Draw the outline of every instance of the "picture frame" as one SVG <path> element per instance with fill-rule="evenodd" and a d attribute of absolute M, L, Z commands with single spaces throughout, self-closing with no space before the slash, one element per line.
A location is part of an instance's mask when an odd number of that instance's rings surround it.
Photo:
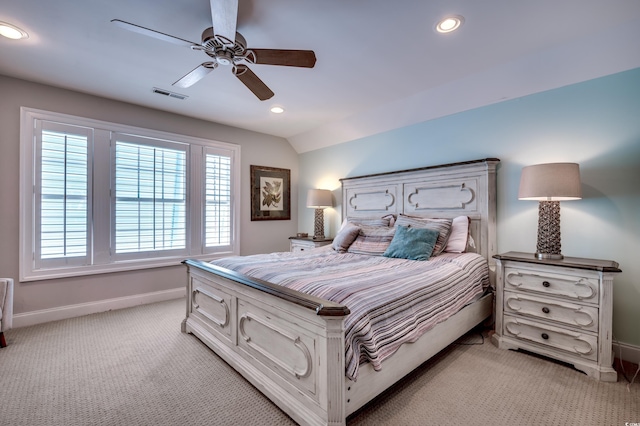
<path fill-rule="evenodd" d="M 251 198 L 251 221 L 274 220 L 291 220 L 290 195 L 290 170 L 280 168 L 252 165 L 250 166 Z"/>

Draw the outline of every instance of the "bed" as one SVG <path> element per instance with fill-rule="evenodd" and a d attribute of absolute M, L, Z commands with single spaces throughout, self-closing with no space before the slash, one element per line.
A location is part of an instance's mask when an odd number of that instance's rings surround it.
<path fill-rule="evenodd" d="M 342 179 L 342 217 L 346 221 L 360 226 L 360 236 L 371 220 L 387 218 L 421 221 L 429 219 L 448 220 L 463 216 L 468 218 L 469 239 L 465 239 L 466 253 L 442 253 L 427 262 L 368 255 L 357 250 L 340 253 L 328 246 L 304 254 L 278 253 L 220 259 L 210 262 L 187 260 L 187 310 L 181 330 L 196 336 L 297 422 L 312 425 L 345 425 L 347 417 L 421 364 L 493 314 L 493 296 L 484 289 L 493 279 L 495 267 L 492 257 L 496 252 L 496 216 L 495 175 L 499 159 L 483 159 L 459 163 Z M 361 311 L 361 305 L 372 306 L 366 292 L 386 294 L 396 279 L 409 289 L 401 295 L 382 299 L 371 317 L 384 318 L 380 331 L 367 330 L 370 313 Z M 403 310 L 416 299 L 425 300 L 430 298 L 439 301 L 428 318 L 419 313 L 420 321 L 396 319 L 390 312 Z M 428 273 L 438 275 L 441 288 L 425 290 L 417 285 L 430 280 Z M 346 274 L 348 282 L 365 289 L 365 295 L 356 295 L 341 277 Z M 367 274 L 378 279 L 374 292 L 362 277 Z M 410 324 L 409 330 L 390 335 L 404 321 Z M 474 283 L 462 285 L 472 278 Z"/>

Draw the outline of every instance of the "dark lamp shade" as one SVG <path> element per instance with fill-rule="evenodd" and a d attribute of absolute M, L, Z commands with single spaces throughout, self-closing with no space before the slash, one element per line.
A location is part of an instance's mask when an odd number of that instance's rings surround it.
<path fill-rule="evenodd" d="M 582 198 L 579 164 L 573 163 L 550 163 L 528 166 L 523 168 L 520 183 L 518 197 L 521 200 L 553 201 L 574 200 Z"/>
<path fill-rule="evenodd" d="M 307 196 L 307 202 L 306 206 L 310 208 L 325 208 L 332 207 L 332 195 L 330 190 L 316 189 L 309 189 Z"/>

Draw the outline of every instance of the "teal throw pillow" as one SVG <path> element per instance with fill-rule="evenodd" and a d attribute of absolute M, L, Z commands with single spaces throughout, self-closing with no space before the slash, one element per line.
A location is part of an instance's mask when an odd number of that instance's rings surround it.
<path fill-rule="evenodd" d="M 440 232 L 427 228 L 414 228 L 402 226 L 397 226 L 395 234 L 389 246 L 382 256 L 393 258 L 400 258 L 414 260 L 428 260 L 431 256 Z"/>

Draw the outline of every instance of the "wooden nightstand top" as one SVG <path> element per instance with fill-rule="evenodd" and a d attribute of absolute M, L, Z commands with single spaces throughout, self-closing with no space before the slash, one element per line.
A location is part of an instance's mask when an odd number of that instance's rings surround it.
<path fill-rule="evenodd" d="M 330 242 L 334 239 L 332 238 L 315 238 L 310 236 L 308 237 L 302 237 L 292 236 L 288 238 L 291 240 L 296 240 L 314 242 Z"/>
<path fill-rule="evenodd" d="M 517 252 L 506 252 L 508 253 L 494 255 L 493 258 L 501 260 L 506 260 L 545 265 L 549 265 L 599 271 L 604 272 L 622 272 L 619 268 L 619 266 L 616 261 L 571 257 L 565 257 L 562 259 L 557 260 L 549 259 L 538 259 L 533 253 Z"/>

